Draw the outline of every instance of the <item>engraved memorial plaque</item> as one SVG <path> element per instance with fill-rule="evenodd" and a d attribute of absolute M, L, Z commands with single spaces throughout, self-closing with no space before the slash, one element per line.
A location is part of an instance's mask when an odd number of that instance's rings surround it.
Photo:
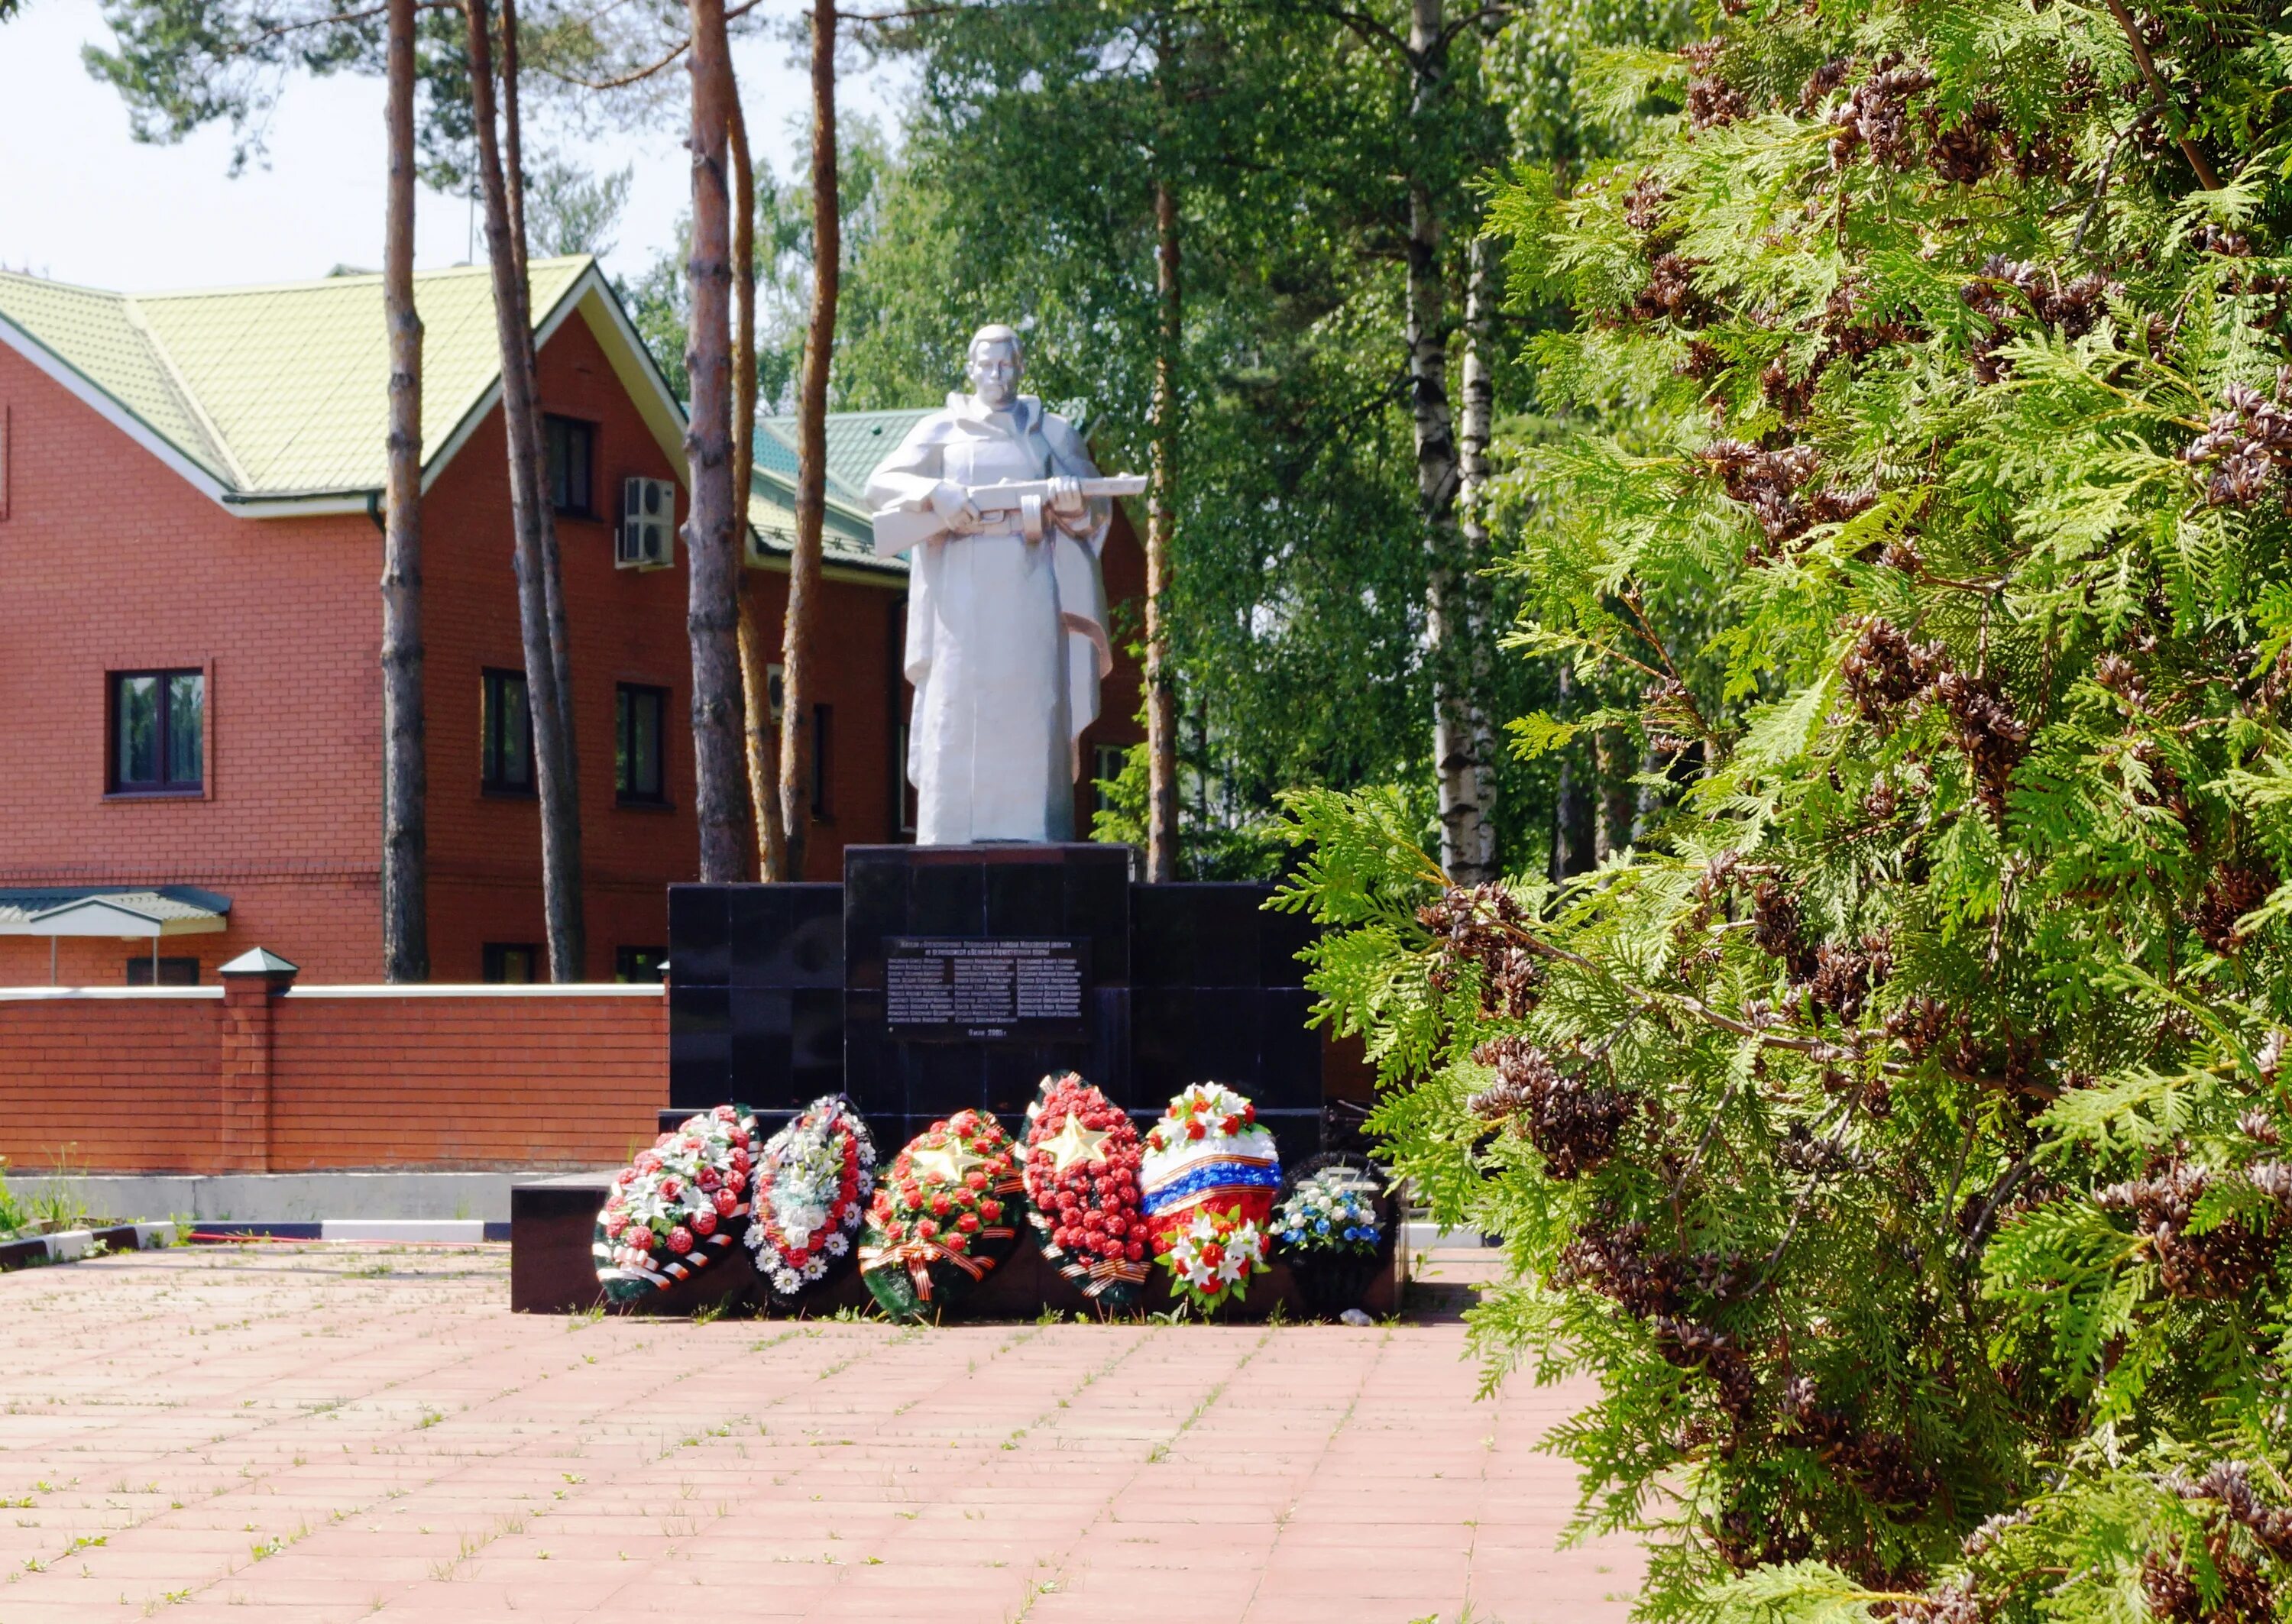
<path fill-rule="evenodd" d="M 884 1022 L 892 1036 L 903 1041 L 1081 1041 L 1086 1036 L 1084 1016 L 1089 943 L 1082 938 L 884 937 Z"/>

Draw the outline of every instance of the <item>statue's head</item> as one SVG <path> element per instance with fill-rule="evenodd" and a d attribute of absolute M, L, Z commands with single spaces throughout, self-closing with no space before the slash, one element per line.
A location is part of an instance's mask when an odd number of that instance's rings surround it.
<path fill-rule="evenodd" d="M 1007 410 L 1017 398 L 1020 382 L 1023 374 L 1023 350 L 1018 332 L 1006 325 L 994 324 L 981 327 L 971 339 L 967 353 L 967 376 L 975 397 L 991 411 Z"/>

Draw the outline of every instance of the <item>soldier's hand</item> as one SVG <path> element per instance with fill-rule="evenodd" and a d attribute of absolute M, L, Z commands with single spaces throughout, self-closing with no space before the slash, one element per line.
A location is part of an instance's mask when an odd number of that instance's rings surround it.
<path fill-rule="evenodd" d="M 1085 538 L 1095 527 L 1088 499 L 1083 495 L 1079 480 L 1068 476 L 1054 476 L 1050 479 L 1051 494 L 1048 505 L 1060 528 L 1070 535 Z"/>
<path fill-rule="evenodd" d="M 982 524 L 982 514 L 972 501 L 966 487 L 949 481 L 942 480 L 934 485 L 930 496 L 930 506 L 944 527 L 953 535 L 968 535 L 975 533 Z"/>

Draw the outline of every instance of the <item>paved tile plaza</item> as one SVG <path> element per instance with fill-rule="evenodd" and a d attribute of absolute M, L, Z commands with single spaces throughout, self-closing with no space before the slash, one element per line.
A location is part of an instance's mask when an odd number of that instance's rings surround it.
<path fill-rule="evenodd" d="M 863 1323 L 565 1321 L 506 1312 L 506 1250 L 277 1247 L 176 1250 L 0 1276 L 0 1624 L 149 1616 L 171 1620 L 653 1617 L 694 1620 L 1013 1620 L 1498 1621 L 1622 1620 L 1638 1565 L 1626 1544 L 1554 1548 L 1573 1494 L 1567 1467 L 1532 1447 L 1571 1396 L 1521 1384 L 1480 1403 L 1458 1323 L 1245 1328 L 1029 1324 L 906 1331 Z"/>

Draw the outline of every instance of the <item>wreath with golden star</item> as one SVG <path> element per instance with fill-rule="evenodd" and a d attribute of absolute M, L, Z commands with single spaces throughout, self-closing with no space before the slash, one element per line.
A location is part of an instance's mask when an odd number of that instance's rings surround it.
<path fill-rule="evenodd" d="M 936 1123 L 903 1147 L 876 1188 L 860 1254 L 864 1280 L 884 1310 L 895 1319 L 911 1320 L 935 1314 L 954 1296 L 977 1282 L 1007 1256 L 1015 1243 L 1024 1186 L 1008 1136 L 996 1117 L 987 1111 L 965 1110 Z"/>
<path fill-rule="evenodd" d="M 1044 1257 L 1099 1306 L 1112 1310 L 1133 1306 L 1151 1267 L 1141 1205 L 1140 1164 L 1142 1152 L 1138 1134 L 1128 1115 L 1076 1073 L 1045 1077 L 1029 1113 L 1023 1169 L 1030 1223 Z"/>

